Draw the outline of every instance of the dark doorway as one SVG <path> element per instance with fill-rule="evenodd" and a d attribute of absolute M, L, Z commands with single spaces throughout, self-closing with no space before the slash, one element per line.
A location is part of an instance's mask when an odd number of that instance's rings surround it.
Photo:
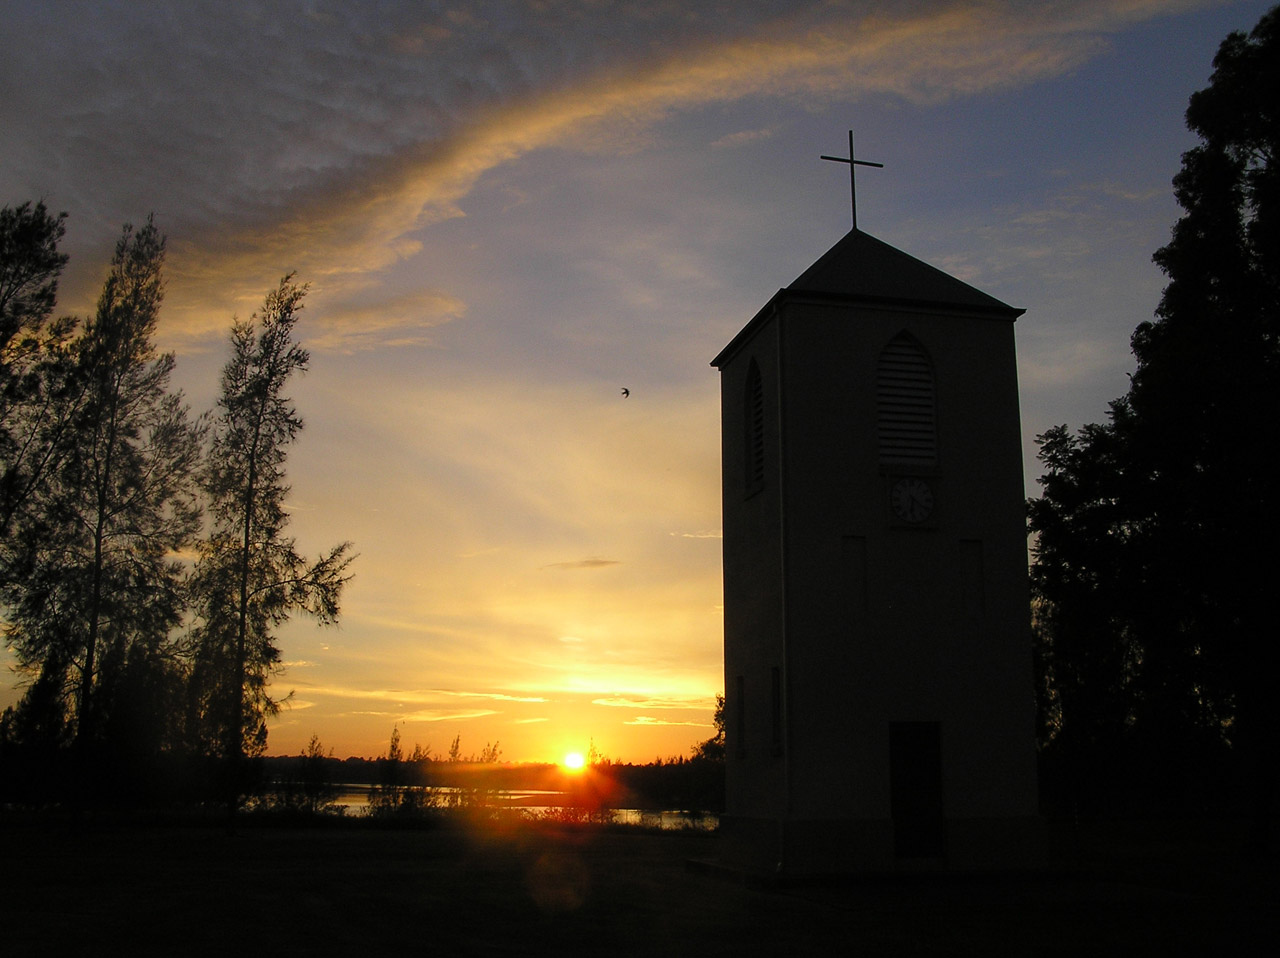
<path fill-rule="evenodd" d="M 945 825 L 943 805 L 940 722 L 890 722 L 890 739 L 891 814 L 894 822 L 895 855 L 902 858 L 939 858 L 945 856 Z"/>

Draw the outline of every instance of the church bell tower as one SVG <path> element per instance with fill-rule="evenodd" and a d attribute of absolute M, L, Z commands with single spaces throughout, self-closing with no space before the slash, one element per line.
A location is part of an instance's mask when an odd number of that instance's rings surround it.
<path fill-rule="evenodd" d="M 1039 848 L 1023 481 L 1014 331 L 1017 310 L 855 228 L 788 286 L 778 291 L 711 363 L 721 372 L 727 799 L 721 830 L 724 862 L 773 873 L 1007 866 L 1034 862 Z"/>

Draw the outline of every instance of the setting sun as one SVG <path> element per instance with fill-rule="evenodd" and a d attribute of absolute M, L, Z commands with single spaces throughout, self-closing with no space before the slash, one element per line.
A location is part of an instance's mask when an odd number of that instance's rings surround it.
<path fill-rule="evenodd" d="M 563 764 L 568 770 L 575 771 L 579 771 L 583 769 L 585 765 L 585 759 L 581 752 L 572 752 L 565 755 L 563 760 Z"/>

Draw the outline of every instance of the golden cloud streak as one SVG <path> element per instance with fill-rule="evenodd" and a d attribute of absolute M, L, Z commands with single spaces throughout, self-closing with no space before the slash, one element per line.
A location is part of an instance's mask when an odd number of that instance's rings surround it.
<path fill-rule="evenodd" d="M 632 720 L 625 721 L 623 725 L 650 727 L 689 727 L 712 728 L 714 724 L 708 723 L 687 721 L 683 722 L 677 722 L 646 716 L 639 716 Z"/>
<path fill-rule="evenodd" d="M 401 720 L 407 723 L 427 723 L 456 720 L 461 721 L 487 717 L 498 713 L 492 710 L 477 709 L 469 710 L 456 710 L 430 709 L 408 713 L 402 716 Z"/>
<path fill-rule="evenodd" d="M 601 557 L 591 557 L 580 560 L 551 563 L 542 567 L 546 569 L 569 570 L 596 569 L 620 565 L 620 560 L 608 559 Z"/>
<path fill-rule="evenodd" d="M 430 689 L 425 690 L 361 689 L 332 686 L 321 687 L 315 686 L 305 689 L 308 695 L 326 695 L 331 697 L 377 701 L 393 701 L 397 703 L 427 704 L 436 702 L 440 698 L 472 698 L 495 701 L 522 703 L 545 703 L 549 700 L 542 696 L 514 695 L 504 693 Z"/>
<path fill-rule="evenodd" d="M 688 699 L 658 698 L 646 698 L 619 696 L 592 699 L 592 704 L 602 706 L 644 709 L 681 710 L 699 710 L 713 707 L 715 702 L 704 697 Z"/>
<path fill-rule="evenodd" d="M 559 90 L 535 95 L 488 110 L 446 140 L 421 144 L 380 161 L 369 161 L 336 186 L 322 186 L 292 200 L 268 226 L 227 230 L 194 243 L 175 243 L 170 258 L 170 310 L 189 336 L 223 329 L 227 310 L 248 311 L 288 268 L 337 292 L 418 252 L 423 246 L 415 234 L 434 223 L 462 214 L 458 205 L 483 173 L 533 150 L 555 146 L 572 149 L 617 149 L 618 129 L 645 129 L 670 111 L 752 96 L 846 98 L 886 93 L 921 103 L 1015 86 L 1065 72 L 1105 47 L 1104 34 L 1145 18 L 1172 12 L 1169 2 L 1134 0 L 1128 3 L 1029 5 L 977 2 L 910 15 L 851 18 L 801 30 L 783 18 L 753 37 L 691 46 L 657 62 L 639 61 Z M 1185 0 L 1183 8 L 1202 4 Z"/>
<path fill-rule="evenodd" d="M 450 322 L 466 313 L 466 305 L 460 300 L 439 290 L 431 289 L 373 301 L 333 301 L 325 297 L 325 290 L 319 289 L 314 299 L 317 314 L 309 319 L 306 340 L 309 349 L 351 353 L 382 345 L 419 345 L 429 342 L 427 331 Z"/>

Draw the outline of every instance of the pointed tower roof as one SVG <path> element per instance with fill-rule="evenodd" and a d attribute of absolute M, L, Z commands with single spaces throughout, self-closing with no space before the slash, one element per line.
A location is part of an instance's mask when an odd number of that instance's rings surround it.
<path fill-rule="evenodd" d="M 1013 307 L 882 241 L 855 228 L 826 252 L 787 287 L 780 290 L 717 356 L 711 365 L 720 367 L 754 329 L 782 302 L 795 297 L 831 299 L 875 305 L 984 314 L 996 319 L 1016 320 L 1025 310 Z"/>
<path fill-rule="evenodd" d="M 1023 312 L 860 230 L 854 228 L 791 283 L 787 290 L 877 300 L 892 300 L 921 305 L 936 305 L 1005 313 L 1015 317 Z"/>

